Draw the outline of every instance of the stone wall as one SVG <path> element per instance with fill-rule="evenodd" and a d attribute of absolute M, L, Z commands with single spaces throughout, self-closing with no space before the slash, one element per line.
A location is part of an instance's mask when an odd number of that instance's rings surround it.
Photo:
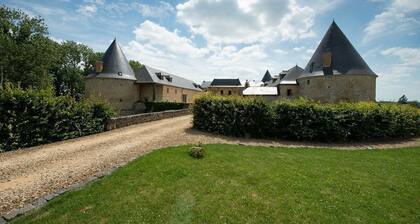
<path fill-rule="evenodd" d="M 119 110 L 119 113 L 124 114 L 124 111 L 131 111 L 133 108 L 135 102 L 139 100 L 138 91 L 138 85 L 135 85 L 133 80 L 120 79 L 100 78 L 87 78 L 85 81 L 85 91 L 86 97 L 91 98 L 98 98 L 106 100 Z"/>
<path fill-rule="evenodd" d="M 111 130 L 131 125 L 152 121 L 181 116 L 186 115 L 191 113 L 190 109 L 183 109 L 179 110 L 173 110 L 158 112 L 140 114 L 124 116 L 112 118 L 108 119 L 106 125 L 106 131 Z"/>
<path fill-rule="evenodd" d="M 322 102 L 335 102 L 344 101 L 348 102 L 365 101 L 375 101 L 376 93 L 376 76 L 370 75 L 324 75 L 320 76 L 303 77 L 298 79 L 299 87 L 299 95 L 311 99 L 318 100 Z"/>

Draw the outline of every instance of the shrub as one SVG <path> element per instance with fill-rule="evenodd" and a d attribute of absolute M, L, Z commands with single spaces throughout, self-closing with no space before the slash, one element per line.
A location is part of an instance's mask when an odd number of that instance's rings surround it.
<path fill-rule="evenodd" d="M 146 110 L 146 112 L 156 112 L 170 110 L 176 110 L 185 109 L 189 107 L 189 104 L 187 103 L 169 102 L 164 101 L 162 102 L 145 102 Z"/>
<path fill-rule="evenodd" d="M 105 125 L 106 119 L 113 115 L 113 110 L 108 104 L 98 101 L 77 101 L 68 96 L 55 97 L 49 91 L 23 90 L 19 88 L 7 87 L 0 90 L 0 150 L 7 151 L 23 147 L 27 147 L 36 145 L 60 140 L 73 138 L 103 131 Z"/>
<path fill-rule="evenodd" d="M 247 135 L 259 137 L 271 132 L 272 112 L 271 106 L 265 102 L 260 98 L 225 97 L 224 97 L 205 94 L 195 100 L 193 107 L 194 121 L 193 119 L 194 126 L 200 129 L 227 135 L 239 136 L 243 136 Z"/>
<path fill-rule="evenodd" d="M 200 146 L 195 146 L 191 147 L 189 154 L 192 157 L 196 159 L 200 159 L 204 157 L 205 153 L 203 148 Z"/>
<path fill-rule="evenodd" d="M 256 137 L 277 137 L 301 140 L 332 141 L 360 140 L 367 139 L 403 138 L 416 136 L 420 135 L 420 110 L 409 106 L 394 104 L 385 104 L 370 102 L 329 104 L 322 104 L 303 99 L 295 100 L 279 100 L 273 103 L 267 102 L 259 98 L 238 98 L 215 96 L 206 94 L 196 99 L 193 108 L 194 117 L 193 122 L 195 128 L 232 136 L 244 136 L 248 135 Z"/>

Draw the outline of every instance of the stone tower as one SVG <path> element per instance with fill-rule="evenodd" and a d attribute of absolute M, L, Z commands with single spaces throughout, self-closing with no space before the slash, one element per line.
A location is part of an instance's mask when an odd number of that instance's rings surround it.
<path fill-rule="evenodd" d="M 353 101 L 374 101 L 376 93 L 376 80 L 377 76 L 369 67 L 344 34 L 335 22 L 333 21 L 313 55 L 306 66 L 302 75 L 297 80 L 299 87 L 299 95 L 308 98 L 324 102 Z"/>

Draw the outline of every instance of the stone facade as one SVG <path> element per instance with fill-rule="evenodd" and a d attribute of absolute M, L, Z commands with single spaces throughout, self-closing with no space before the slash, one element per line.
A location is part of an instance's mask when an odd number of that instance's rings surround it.
<path fill-rule="evenodd" d="M 141 102 L 152 101 L 161 101 L 176 102 L 193 103 L 194 97 L 201 92 L 197 91 L 178 87 L 166 85 L 152 84 L 138 84 L 140 92 L 139 97 Z"/>
<path fill-rule="evenodd" d="M 283 98 L 292 99 L 299 97 L 299 86 L 294 84 L 281 84 L 277 86 L 279 95 L 279 97 Z"/>
<path fill-rule="evenodd" d="M 321 102 L 335 102 L 344 101 L 348 102 L 365 101 L 374 101 L 376 96 L 376 76 L 372 75 L 350 75 L 330 75 L 303 77 L 297 80 L 299 87 L 299 95 L 311 99 L 318 100 Z"/>
<path fill-rule="evenodd" d="M 213 93 L 215 94 L 227 96 L 229 95 L 236 96 L 242 96 L 242 93 L 245 88 L 243 87 L 223 87 L 219 86 L 215 87 L 211 86 L 209 88 L 208 86 L 208 91 Z"/>
<path fill-rule="evenodd" d="M 90 78 L 85 80 L 86 97 L 103 99 L 107 101 L 112 105 L 119 110 L 119 114 L 131 114 L 134 112 L 141 112 L 135 110 L 136 103 L 141 102 L 163 101 L 193 103 L 194 97 L 201 92 L 193 90 L 178 87 L 149 83 L 151 84 L 138 84 L 131 80 L 120 79 L 100 78 Z"/>
<path fill-rule="evenodd" d="M 139 86 L 135 84 L 135 80 L 120 79 L 104 78 L 100 78 L 96 77 L 94 78 L 90 78 L 85 80 L 85 91 L 86 97 L 91 98 L 98 98 L 103 99 L 107 101 L 116 108 L 120 110 L 120 113 L 133 110 L 134 103 L 139 100 Z"/>

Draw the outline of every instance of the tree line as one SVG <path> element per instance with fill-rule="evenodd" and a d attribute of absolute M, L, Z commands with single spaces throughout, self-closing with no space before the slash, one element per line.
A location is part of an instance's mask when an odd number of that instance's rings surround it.
<path fill-rule="evenodd" d="M 95 62 L 101 59 L 104 53 L 95 51 L 86 45 L 72 41 L 57 42 L 49 38 L 47 26 L 42 17 L 32 17 L 19 10 L 0 5 L 0 86 L 2 86 L 6 83 L 11 83 L 22 88 L 45 89 L 50 89 L 56 95 L 69 95 L 77 98 L 84 95 L 84 78 L 94 70 Z M 136 61 L 129 61 L 135 71 L 140 68 L 141 64 Z"/>

